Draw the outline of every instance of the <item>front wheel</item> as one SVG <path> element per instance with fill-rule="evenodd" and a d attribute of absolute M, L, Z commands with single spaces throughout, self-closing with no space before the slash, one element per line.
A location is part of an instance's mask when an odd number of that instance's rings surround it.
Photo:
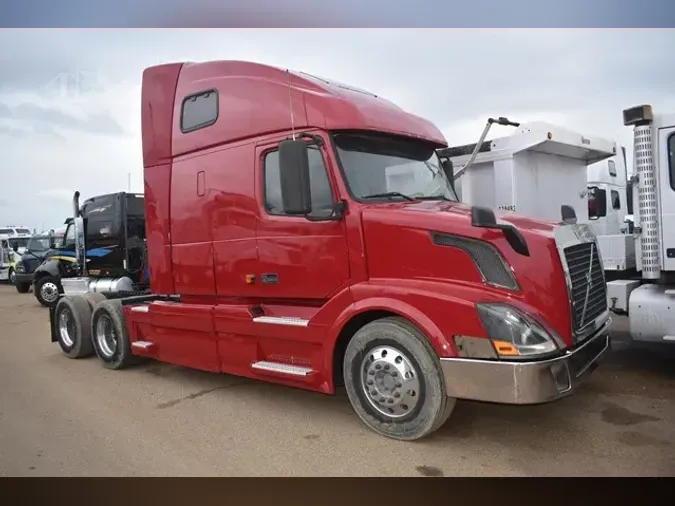
<path fill-rule="evenodd" d="M 366 325 L 357 332 L 348 344 L 343 365 L 346 391 L 356 413 L 367 426 L 379 434 L 395 439 L 408 441 L 420 439 L 434 432 L 444 424 L 453 410 L 456 400 L 448 397 L 438 357 L 428 340 L 411 324 L 403 318 L 392 317 L 377 320 Z"/>
<path fill-rule="evenodd" d="M 14 269 L 12 268 L 10 268 L 8 274 L 8 281 L 10 285 L 14 285 L 15 283 L 15 278 L 16 278 Z"/>
<path fill-rule="evenodd" d="M 61 286 L 59 280 L 53 276 L 45 276 L 35 282 L 35 287 L 34 294 L 40 304 L 46 307 L 54 306 L 58 300 L 59 295 L 61 291 Z"/>
<path fill-rule="evenodd" d="M 31 283 L 20 282 L 19 283 L 15 283 L 15 286 L 18 293 L 28 293 L 30 290 Z"/>

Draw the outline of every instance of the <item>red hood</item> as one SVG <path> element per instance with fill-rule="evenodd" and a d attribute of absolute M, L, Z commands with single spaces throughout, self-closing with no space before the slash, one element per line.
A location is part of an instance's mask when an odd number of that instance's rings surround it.
<path fill-rule="evenodd" d="M 399 202 L 387 204 L 372 204 L 364 207 L 364 213 L 369 216 L 378 215 L 387 221 L 393 219 L 401 225 L 418 227 L 439 232 L 445 232 L 483 240 L 486 234 L 491 237 L 496 236 L 503 236 L 502 232 L 472 227 L 471 222 L 471 206 L 457 202 L 439 201 L 417 201 L 415 202 Z M 508 223 L 517 227 L 524 236 L 546 241 L 554 241 L 554 236 L 553 232 L 561 223 L 535 220 L 511 213 L 494 212 L 498 222 Z"/>
<path fill-rule="evenodd" d="M 521 232 L 528 245 L 530 256 L 519 255 L 509 244 L 501 230 L 479 228 L 471 225 L 471 207 L 462 203 L 438 201 L 382 203 L 361 206 L 369 275 L 373 278 L 390 278 L 450 280 L 479 287 L 485 296 L 518 301 L 534 309 L 534 313 L 566 341 L 571 342 L 570 316 L 563 301 L 568 301 L 567 287 L 553 232 L 560 224 L 529 219 L 510 213 L 496 213 L 497 221 L 512 224 Z M 444 233 L 488 242 L 498 250 L 512 269 L 522 291 L 518 293 L 504 291 L 503 296 L 493 290 L 486 290 L 481 274 L 468 254 L 460 250 L 436 245 L 430 238 L 430 232 Z"/>

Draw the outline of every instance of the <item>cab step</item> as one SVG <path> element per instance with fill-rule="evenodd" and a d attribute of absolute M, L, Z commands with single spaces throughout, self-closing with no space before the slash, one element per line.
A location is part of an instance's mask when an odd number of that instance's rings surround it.
<path fill-rule="evenodd" d="M 272 373 L 304 377 L 309 376 L 313 371 L 311 368 L 302 366 L 268 361 L 259 361 L 251 364 L 251 368 L 261 371 Z"/>
<path fill-rule="evenodd" d="M 150 350 L 154 347 L 154 343 L 146 341 L 136 341 L 131 343 L 131 347 L 139 349 L 144 351 L 148 351 Z"/>
<path fill-rule="evenodd" d="M 309 324 L 309 320 L 301 318 L 291 317 L 283 317 L 263 316 L 253 317 L 253 323 L 261 323 L 281 325 L 294 326 L 307 327 Z"/>

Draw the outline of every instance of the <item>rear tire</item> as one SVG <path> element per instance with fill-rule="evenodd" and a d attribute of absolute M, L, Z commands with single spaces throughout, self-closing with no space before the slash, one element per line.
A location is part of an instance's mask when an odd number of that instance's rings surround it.
<path fill-rule="evenodd" d="M 112 370 L 119 370 L 138 363 L 143 359 L 132 355 L 129 337 L 121 302 L 116 299 L 100 301 L 94 308 L 91 321 L 91 332 L 95 352 L 105 367 Z"/>
<path fill-rule="evenodd" d="M 99 292 L 87 292 L 84 296 L 93 311 L 97 304 L 102 301 L 107 300 L 107 297 L 103 294 Z"/>
<path fill-rule="evenodd" d="M 390 317 L 374 321 L 364 326 L 353 337 L 347 347 L 343 364 L 346 391 L 356 413 L 367 426 L 379 434 L 393 439 L 411 441 L 426 437 L 441 427 L 449 417 L 455 405 L 456 399 L 448 397 L 438 355 L 423 334 L 405 319 L 398 317 Z"/>
<path fill-rule="evenodd" d="M 28 293 L 30 290 L 31 284 L 29 283 L 16 283 L 15 286 L 18 293 Z"/>
<path fill-rule="evenodd" d="M 83 296 L 77 295 L 61 297 L 55 308 L 54 315 L 54 319 L 57 331 L 57 339 L 60 346 L 63 351 L 69 358 L 76 359 L 91 356 L 94 352 L 91 336 L 91 327 L 90 327 L 92 312 L 90 305 Z"/>
<path fill-rule="evenodd" d="M 35 282 L 35 291 L 34 295 L 40 304 L 46 307 L 56 306 L 59 294 L 62 293 L 62 288 L 58 278 L 51 276 L 44 276 Z"/>

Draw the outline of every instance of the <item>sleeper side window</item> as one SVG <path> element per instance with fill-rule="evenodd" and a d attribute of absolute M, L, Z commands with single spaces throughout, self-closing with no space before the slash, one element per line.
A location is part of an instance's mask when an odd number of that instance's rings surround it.
<path fill-rule="evenodd" d="M 181 132 L 187 133 L 213 125 L 217 121 L 219 112 L 218 90 L 212 89 L 190 95 L 185 98 L 182 103 L 180 122 Z"/>

